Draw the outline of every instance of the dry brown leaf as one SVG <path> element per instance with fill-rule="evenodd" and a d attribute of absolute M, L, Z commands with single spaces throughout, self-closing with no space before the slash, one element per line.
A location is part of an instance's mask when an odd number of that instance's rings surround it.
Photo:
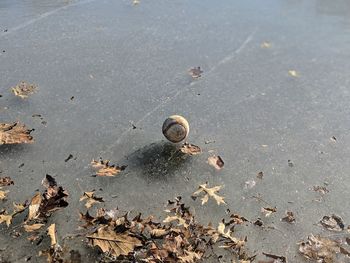
<path fill-rule="evenodd" d="M 56 245 L 57 244 L 56 233 L 55 224 L 51 224 L 48 228 L 47 231 L 49 232 L 47 233 L 50 237 L 51 241 L 51 245 L 52 247 Z"/>
<path fill-rule="evenodd" d="M 222 187 L 223 186 L 217 186 L 210 188 L 206 187 L 208 186 L 207 183 L 199 186 L 198 190 L 192 194 L 193 199 L 194 198 L 203 192 L 204 194 L 205 195 L 201 198 L 202 202 L 202 206 L 203 205 L 208 202 L 209 198 L 210 197 L 214 198 L 218 205 L 222 204 L 226 204 L 224 200 L 224 197 L 219 196 L 217 193 Z"/>
<path fill-rule="evenodd" d="M 263 175 L 264 175 L 262 171 L 261 171 L 257 174 L 257 178 L 262 179 L 263 179 Z"/>
<path fill-rule="evenodd" d="M 190 144 L 186 142 L 187 143 L 185 143 L 181 146 L 180 151 L 185 154 L 194 155 L 196 155 L 202 153 L 202 151 L 200 147 L 193 144 Z"/>
<path fill-rule="evenodd" d="M 43 226 L 45 225 L 43 224 L 38 224 L 26 225 L 26 224 L 23 226 L 25 231 L 28 232 L 33 232 L 39 229 Z"/>
<path fill-rule="evenodd" d="M 269 217 L 270 216 L 274 213 L 277 212 L 277 208 L 275 206 L 274 208 L 268 207 L 262 207 L 261 210 L 261 212 L 265 214 L 265 217 Z"/>
<path fill-rule="evenodd" d="M 7 190 L 3 191 L 4 190 L 0 190 L 0 200 L 4 200 L 6 198 L 6 194 L 10 191 Z M 0 189 L 2 189 L 1 186 Z"/>
<path fill-rule="evenodd" d="M 289 211 L 286 211 L 286 216 L 281 219 L 281 221 L 287 222 L 290 223 L 295 223 L 296 220 L 293 212 Z"/>
<path fill-rule="evenodd" d="M 187 225 L 186 220 L 185 220 L 181 217 L 176 215 L 174 216 L 167 216 L 163 221 L 163 223 L 168 223 L 178 220 L 178 224 L 179 226 L 184 225 L 185 229 L 186 228 L 188 227 L 188 223 Z"/>
<path fill-rule="evenodd" d="M 29 206 L 29 210 L 28 217 L 26 221 L 29 221 L 37 218 L 39 214 L 39 209 L 42 202 L 42 198 L 40 193 L 38 191 L 33 197 Z"/>
<path fill-rule="evenodd" d="M 200 67 L 193 67 L 195 68 L 190 68 L 192 69 L 188 70 L 188 72 L 193 79 L 197 79 L 197 78 L 201 77 L 201 75 L 203 72 Z"/>
<path fill-rule="evenodd" d="M 100 159 L 99 161 L 93 160 L 92 160 L 91 164 L 93 168 L 97 169 L 96 175 L 99 176 L 107 176 L 109 177 L 114 176 L 118 174 L 122 171 L 126 169 L 127 166 L 119 166 L 111 165 L 109 164 L 109 160 L 104 160 Z"/>
<path fill-rule="evenodd" d="M 25 125 L 18 123 L 20 122 L 16 122 L 11 124 L 4 123 L 0 123 L 0 145 L 5 144 L 14 144 L 29 143 L 33 143 L 33 137 L 29 134 L 34 130 L 28 130 Z"/>
<path fill-rule="evenodd" d="M 220 170 L 223 168 L 224 164 L 224 163 L 223 159 L 219 156 L 212 156 L 208 158 L 208 164 L 214 167 L 215 169 Z"/>
<path fill-rule="evenodd" d="M 28 98 L 28 97 L 36 92 L 37 86 L 34 84 L 30 84 L 23 81 L 16 86 L 11 88 L 13 92 L 15 95 L 20 97 L 23 99 Z"/>
<path fill-rule="evenodd" d="M 281 256 L 272 254 L 266 253 L 263 252 L 263 256 L 264 255 L 267 257 L 274 259 L 275 260 L 271 263 L 287 263 L 287 258 L 285 256 Z"/>
<path fill-rule="evenodd" d="M 152 229 L 150 232 L 151 236 L 157 238 L 162 237 L 168 234 L 169 232 L 168 230 L 161 228 L 158 229 L 157 227 L 156 229 Z"/>
<path fill-rule="evenodd" d="M 131 236 L 127 233 L 118 233 L 114 231 L 113 227 L 106 226 L 102 226 L 96 232 L 86 237 L 89 239 L 91 245 L 100 247 L 100 248 L 104 253 L 108 252 L 113 256 L 117 257 L 121 255 L 127 255 L 131 252 L 133 252 L 136 247 L 142 246 L 142 242 L 138 238 Z"/>
<path fill-rule="evenodd" d="M 82 197 L 81 197 L 79 201 L 87 200 L 85 204 L 86 208 L 88 208 L 89 209 L 92 205 L 96 203 L 100 203 L 104 202 L 103 198 L 99 197 L 97 197 L 93 194 L 96 192 L 92 191 L 90 192 L 84 192 Z"/>
<path fill-rule="evenodd" d="M 316 192 L 320 193 L 320 194 L 324 195 L 330 192 L 329 191 L 325 186 L 313 186 L 313 190 Z"/>
<path fill-rule="evenodd" d="M 10 215 L 0 214 L 0 224 L 2 223 L 6 223 L 7 227 L 9 227 L 12 221 L 12 215 Z"/>
<path fill-rule="evenodd" d="M 319 236 L 315 236 L 311 234 L 311 235 L 307 237 L 307 240 L 299 243 L 299 252 L 305 257 L 312 260 L 317 260 L 317 262 L 325 263 L 329 263 L 334 262 L 335 255 L 340 252 L 340 245 L 337 241 Z"/>
<path fill-rule="evenodd" d="M 186 251 L 184 251 L 185 255 L 186 256 L 179 256 L 180 262 L 187 263 L 194 263 L 201 259 L 202 255 L 202 254 L 191 251 L 184 250 Z"/>
<path fill-rule="evenodd" d="M 10 177 L 0 177 L 0 186 L 6 186 L 13 185 L 14 183 Z"/>
<path fill-rule="evenodd" d="M 26 203 L 22 204 L 13 203 L 14 208 L 14 212 L 17 213 L 19 213 L 23 211 L 27 208 L 27 204 Z"/>
<path fill-rule="evenodd" d="M 320 224 L 327 229 L 331 231 L 336 231 L 340 232 L 340 231 L 344 230 L 345 226 L 343 222 L 342 218 L 334 214 L 330 215 L 332 216 L 325 216 L 320 220 Z"/>

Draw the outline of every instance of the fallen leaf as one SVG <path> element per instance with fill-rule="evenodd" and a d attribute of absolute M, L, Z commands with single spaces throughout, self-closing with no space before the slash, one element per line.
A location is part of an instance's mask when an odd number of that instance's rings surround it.
<path fill-rule="evenodd" d="M 290 211 L 286 211 L 286 216 L 281 219 L 281 221 L 287 222 L 290 223 L 295 223 L 296 220 L 294 216 L 294 213 Z"/>
<path fill-rule="evenodd" d="M 0 190 L 0 200 L 4 200 L 6 198 L 6 194 L 10 191 L 6 190 L 4 191 Z M 2 189 L 1 186 L 0 189 Z"/>
<path fill-rule="evenodd" d="M 336 254 L 340 252 L 340 245 L 337 241 L 323 237 L 319 236 L 315 236 L 311 234 L 312 235 L 308 236 L 306 241 L 303 241 L 299 243 L 299 251 L 304 257 L 308 259 L 315 260 L 318 262 L 326 263 L 330 263 L 334 262 L 334 257 L 335 259 Z"/>
<path fill-rule="evenodd" d="M 167 234 L 169 233 L 169 231 L 165 229 L 161 228 L 158 229 L 157 227 L 156 229 L 152 229 L 150 233 L 152 237 L 157 237 L 155 238 L 162 237 Z"/>
<path fill-rule="evenodd" d="M 13 185 L 14 183 L 10 177 L 0 177 L 0 186 L 6 186 Z"/>
<path fill-rule="evenodd" d="M 262 171 L 261 171 L 257 174 L 257 178 L 262 179 L 263 179 L 263 175 L 264 175 Z"/>
<path fill-rule="evenodd" d="M 232 214 L 230 217 L 231 219 L 229 223 L 229 224 L 240 225 L 246 222 L 249 222 L 249 220 L 248 220 L 244 217 L 243 217 L 238 214 Z"/>
<path fill-rule="evenodd" d="M 28 96 L 33 94 L 36 92 L 37 88 L 38 87 L 34 84 L 30 84 L 23 81 L 16 86 L 11 88 L 13 92 L 15 95 L 20 97 L 23 99 L 28 98 Z"/>
<path fill-rule="evenodd" d="M 3 144 L 15 144 L 28 143 L 32 143 L 33 141 L 33 137 L 29 134 L 34 130 L 28 130 L 25 125 L 18 123 L 20 122 L 16 122 L 11 124 L 4 123 L 0 123 L 0 145 Z"/>
<path fill-rule="evenodd" d="M 185 154 L 194 155 L 200 154 L 202 151 L 200 147 L 193 144 L 190 144 L 186 142 L 181 146 L 180 151 Z"/>
<path fill-rule="evenodd" d="M 196 262 L 201 259 L 202 255 L 198 253 L 192 251 L 188 251 L 186 250 L 183 252 L 187 255 L 185 256 L 179 256 L 180 262 L 187 263 L 192 263 Z"/>
<path fill-rule="evenodd" d="M 163 221 L 163 223 L 168 223 L 178 220 L 178 224 L 179 226 L 184 225 L 187 229 L 188 224 L 186 224 L 186 219 L 185 221 L 182 217 L 176 216 L 167 216 Z"/>
<path fill-rule="evenodd" d="M 319 193 L 323 195 L 329 193 L 329 190 L 324 186 L 313 186 L 313 189 L 314 191 Z"/>
<path fill-rule="evenodd" d="M 29 211 L 27 221 L 29 221 L 37 218 L 39 214 L 39 210 L 42 200 L 41 194 L 38 191 L 32 198 L 29 207 Z"/>
<path fill-rule="evenodd" d="M 56 246 L 57 242 L 56 235 L 56 231 L 55 224 L 51 224 L 48 228 L 47 230 L 51 240 L 51 247 L 52 247 Z"/>
<path fill-rule="evenodd" d="M 43 224 L 38 224 L 26 225 L 26 224 L 23 226 L 25 231 L 28 232 L 33 232 L 39 229 L 43 226 L 45 225 Z"/>
<path fill-rule="evenodd" d="M 10 215 L 0 214 L 0 224 L 5 222 L 7 226 L 8 227 L 9 227 L 12 221 L 12 215 Z"/>
<path fill-rule="evenodd" d="M 337 232 L 344 230 L 345 226 L 343 222 L 342 218 L 334 214 L 330 215 L 332 216 L 324 216 L 320 221 L 321 225 L 327 229 L 331 231 L 339 231 Z"/>
<path fill-rule="evenodd" d="M 269 42 L 264 42 L 261 44 L 261 48 L 266 48 L 267 49 L 271 47 L 271 43 Z"/>
<path fill-rule="evenodd" d="M 298 77 L 299 75 L 300 74 L 296 71 L 294 70 L 290 70 L 289 69 L 288 74 L 293 77 Z"/>
<path fill-rule="evenodd" d="M 188 72 L 193 79 L 197 79 L 197 78 L 201 77 L 201 75 L 203 72 L 200 67 L 193 67 L 195 68 L 191 68 Z"/>
<path fill-rule="evenodd" d="M 218 205 L 222 204 L 226 204 L 224 200 L 224 197 L 219 196 L 217 193 L 222 187 L 223 186 L 217 186 L 210 188 L 206 187 L 208 186 L 207 183 L 199 186 L 198 190 L 192 194 L 192 198 L 193 196 L 194 198 L 203 192 L 204 194 L 205 195 L 201 198 L 202 202 L 202 206 L 203 205 L 208 202 L 209 198 L 210 197 L 214 198 Z"/>
<path fill-rule="evenodd" d="M 93 160 L 92 160 L 91 164 L 93 168 L 98 169 L 96 175 L 99 176 L 114 176 L 118 174 L 122 171 L 126 169 L 127 166 L 120 166 L 110 165 L 108 160 L 104 160 L 100 159 L 99 161 Z"/>
<path fill-rule="evenodd" d="M 268 207 L 262 207 L 261 210 L 261 212 L 265 214 L 265 217 L 269 217 L 270 216 L 274 213 L 277 212 L 277 208 L 275 206 L 274 208 Z"/>
<path fill-rule="evenodd" d="M 267 257 L 274 259 L 275 260 L 271 263 L 287 263 L 287 258 L 284 256 L 280 256 L 272 254 L 266 253 L 263 252 L 263 256 L 264 255 Z"/>
<path fill-rule="evenodd" d="M 101 226 L 96 232 L 92 234 L 87 236 L 91 245 L 100 247 L 100 248 L 104 253 L 108 253 L 113 256 L 117 257 L 121 255 L 125 255 L 125 256 L 134 251 L 135 248 L 142 246 L 142 242 L 137 238 L 132 236 L 127 233 L 119 233 L 115 232 L 113 228 L 108 226 Z"/>
<path fill-rule="evenodd" d="M 96 192 L 92 191 L 90 192 L 84 192 L 82 197 L 81 197 L 79 201 L 87 200 L 85 204 L 86 208 L 88 208 L 89 209 L 92 205 L 96 203 L 100 203 L 104 202 L 103 198 L 99 197 L 97 197 L 93 194 Z"/>
<path fill-rule="evenodd" d="M 215 169 L 220 170 L 223 168 L 224 164 L 224 162 L 220 156 L 212 156 L 208 158 L 208 161 L 209 165 L 213 166 Z"/>

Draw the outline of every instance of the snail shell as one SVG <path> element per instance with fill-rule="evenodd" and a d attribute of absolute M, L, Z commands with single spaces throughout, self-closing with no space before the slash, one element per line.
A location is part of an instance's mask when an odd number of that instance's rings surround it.
<path fill-rule="evenodd" d="M 178 115 L 172 115 L 164 121 L 162 128 L 162 131 L 165 137 L 170 141 L 174 143 L 176 143 L 180 142 L 186 138 L 188 136 L 189 132 L 189 124 L 187 120 L 183 117 Z"/>

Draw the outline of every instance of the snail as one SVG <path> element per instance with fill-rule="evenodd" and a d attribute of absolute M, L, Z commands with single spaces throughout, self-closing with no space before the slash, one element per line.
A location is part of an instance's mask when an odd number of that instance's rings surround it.
<path fill-rule="evenodd" d="M 179 115 L 172 115 L 165 120 L 162 127 L 162 131 L 165 137 L 170 141 L 174 143 L 178 143 L 185 139 L 188 136 L 189 132 L 189 124 L 187 120 L 183 117 Z"/>

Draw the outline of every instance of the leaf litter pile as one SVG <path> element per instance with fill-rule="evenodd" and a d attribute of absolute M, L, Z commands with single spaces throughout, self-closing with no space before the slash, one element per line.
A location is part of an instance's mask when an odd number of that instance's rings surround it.
<path fill-rule="evenodd" d="M 100 262 L 129 262 L 170 263 L 221 262 L 223 250 L 226 258 L 233 263 L 285 263 L 288 259 L 283 255 L 261 252 L 259 256 L 267 258 L 267 261 L 256 260 L 257 252 L 252 253 L 248 248 L 248 236 L 238 236 L 235 230 L 239 225 L 250 225 L 264 229 L 277 229 L 268 225 L 260 218 L 249 220 L 243 216 L 234 213 L 219 222 L 203 225 L 195 215 L 192 209 L 184 204 L 181 197 L 177 197 L 174 201 L 168 201 L 166 213 L 163 219 L 152 216 L 144 217 L 140 213 L 131 217 L 132 212 L 122 212 L 117 209 L 109 210 L 97 207 L 106 201 L 95 194 L 95 190 L 84 192 L 79 201 L 84 203 L 86 211 L 78 213 L 80 224 L 80 233 L 72 236 L 84 236 L 87 244 L 101 252 Z M 47 174 L 41 183 L 43 190 L 35 193 L 30 199 L 20 203 L 14 203 L 12 208 L 0 208 L 0 223 L 9 229 L 12 227 L 13 238 L 17 238 L 22 235 L 18 227 L 28 234 L 27 240 L 32 243 L 40 244 L 45 237 L 50 238 L 50 245 L 47 249 L 39 251 L 39 256 L 46 256 L 47 262 L 74 263 L 82 262 L 79 252 L 66 247 L 63 240 L 59 240 L 55 223 L 48 224 L 53 213 L 68 206 L 68 193 L 63 187 L 58 185 L 55 179 Z M 330 237 L 326 235 L 316 235 L 310 234 L 297 244 L 299 253 L 306 259 L 319 263 L 350 262 L 350 238 Z M 0 123 L 0 145 L 13 144 L 26 144 L 34 142 L 30 129 L 20 122 Z M 204 183 L 190 196 L 194 201 L 200 197 L 202 206 L 210 202 L 214 202 L 218 205 L 228 205 L 220 193 L 221 185 L 210 187 L 208 183 Z M 96 172 L 95 176 L 104 177 L 113 177 L 125 170 L 127 166 L 112 165 L 108 160 L 92 160 L 91 165 Z M 350 226 L 346 227 L 341 217 L 334 214 L 321 218 L 319 223 L 326 231 L 341 232 L 349 232 Z M 25 99 L 36 92 L 37 85 L 21 82 L 11 90 L 18 97 Z M 9 176 L 0 177 L 0 203 L 6 199 L 14 182 Z M 202 150 L 199 146 L 186 142 L 177 150 L 184 155 L 191 156 L 201 154 Z M 207 163 L 218 171 L 224 167 L 224 161 L 218 154 L 207 158 Z M 276 207 L 270 205 L 261 207 L 261 213 L 268 217 L 272 217 L 278 212 Z M 286 211 L 284 217 L 280 221 L 294 225 L 297 221 L 295 214 L 291 211 Z M 203 72 L 199 66 L 188 70 L 189 75 L 194 79 L 200 78 Z M 323 196 L 330 191 L 325 186 L 314 186 L 313 190 Z M 256 186 L 256 182 L 252 180 L 245 183 L 248 190 Z M 289 69 L 288 74 L 292 77 L 299 78 L 299 72 Z M 271 48 L 270 42 L 263 42 L 261 48 Z M 264 176 L 263 172 L 259 172 L 256 177 L 262 180 Z M 339 256 L 346 257 L 346 261 L 339 261 Z M 293 164 L 288 160 L 288 165 L 293 168 Z M 65 162 L 72 158 L 71 153 Z M 15 220 L 16 226 L 11 227 Z"/>

